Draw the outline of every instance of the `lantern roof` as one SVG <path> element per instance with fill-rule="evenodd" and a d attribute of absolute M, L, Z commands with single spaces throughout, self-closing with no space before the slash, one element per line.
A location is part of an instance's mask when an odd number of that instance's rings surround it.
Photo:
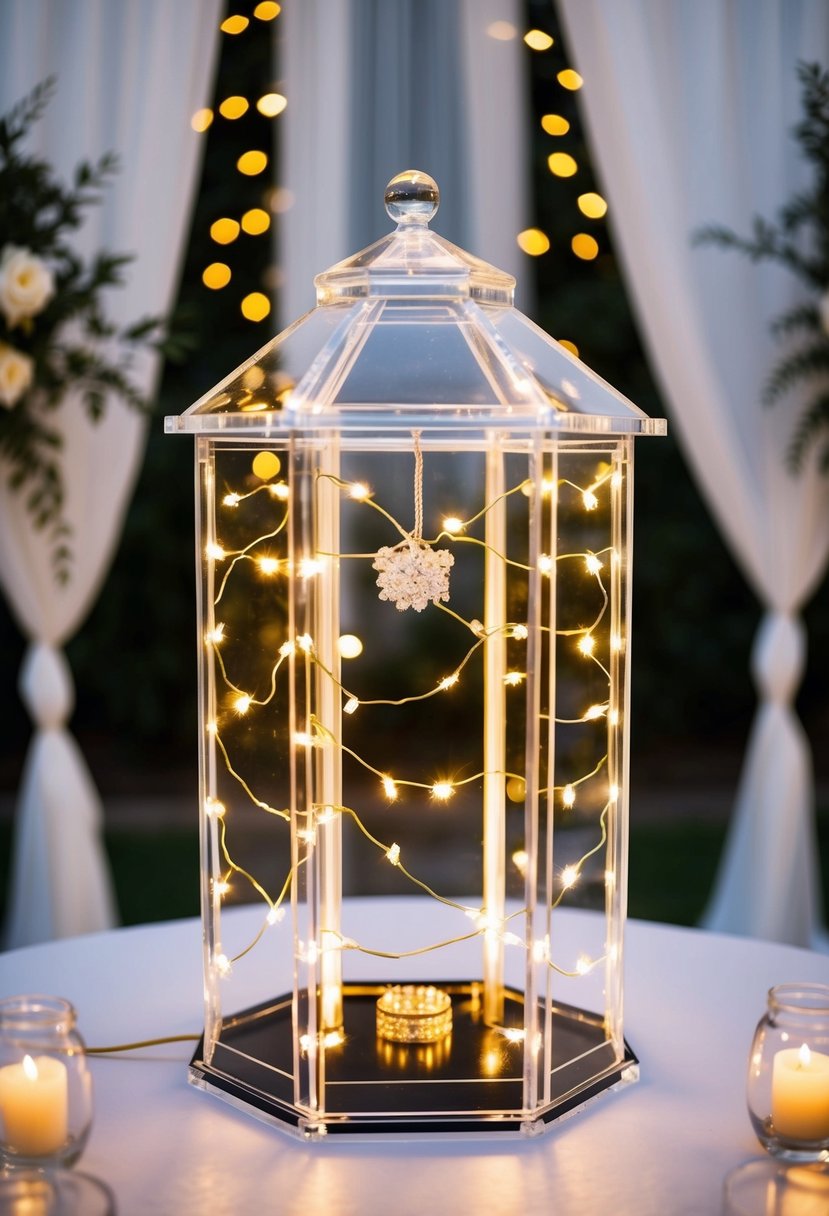
<path fill-rule="evenodd" d="M 317 306 L 283 331 L 179 416 L 165 419 L 167 432 L 217 433 L 253 438 L 296 428 L 409 429 L 414 425 L 453 429 L 503 423 L 514 429 L 550 429 L 596 435 L 665 433 L 665 420 L 650 418 L 513 306 L 514 278 L 440 237 L 428 227 L 439 206 L 439 188 L 430 176 L 412 169 L 393 178 L 385 192 L 386 209 L 396 230 L 316 277 Z"/>

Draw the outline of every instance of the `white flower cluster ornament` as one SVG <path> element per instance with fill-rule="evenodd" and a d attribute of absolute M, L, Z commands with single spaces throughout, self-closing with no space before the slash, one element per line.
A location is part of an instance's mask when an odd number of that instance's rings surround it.
<path fill-rule="evenodd" d="M 393 547 L 384 546 L 377 553 L 372 567 L 380 572 L 377 581 L 380 599 L 393 602 L 400 612 L 412 607 L 418 613 L 432 603 L 449 600 L 449 570 L 454 563 L 454 555 L 447 550 L 434 550 L 426 543 L 410 537 Z"/>
<path fill-rule="evenodd" d="M 412 608 L 417 612 L 423 611 L 430 603 L 449 602 L 449 571 L 454 563 L 454 555 L 446 549 L 433 549 L 422 537 L 423 496 L 422 492 L 423 462 L 419 432 L 414 432 L 415 476 L 414 480 L 415 524 L 413 531 L 395 546 L 384 546 L 379 549 L 372 564 L 378 572 L 377 584 L 380 588 L 379 596 L 381 600 L 393 602 L 399 612 Z"/>

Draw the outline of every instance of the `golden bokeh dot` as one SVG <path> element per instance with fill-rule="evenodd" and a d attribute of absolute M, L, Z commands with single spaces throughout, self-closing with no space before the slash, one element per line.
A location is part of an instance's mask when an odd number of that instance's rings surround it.
<path fill-rule="evenodd" d="M 241 222 L 241 226 L 245 233 L 252 235 L 258 235 L 267 231 L 271 224 L 271 218 L 267 211 L 260 208 L 253 208 L 244 213 Z"/>
<path fill-rule="evenodd" d="M 254 475 L 262 481 L 268 481 L 278 474 L 281 468 L 281 462 L 277 454 L 271 451 L 260 451 L 253 459 L 251 468 Z"/>
<path fill-rule="evenodd" d="M 281 10 L 281 5 L 273 0 L 263 0 L 253 9 L 253 16 L 262 21 L 267 21 L 272 20 L 278 16 Z"/>
<path fill-rule="evenodd" d="M 583 260 L 592 260 L 598 255 L 599 249 L 598 243 L 594 237 L 585 233 L 576 233 L 571 240 L 571 247 L 574 254 L 579 258 Z"/>
<path fill-rule="evenodd" d="M 239 236 L 240 226 L 237 221 L 227 217 L 223 217 L 211 223 L 210 232 L 210 236 L 216 243 L 224 245 L 232 242 Z"/>
<path fill-rule="evenodd" d="M 577 163 L 573 157 L 567 153 L 555 152 L 548 157 L 548 166 L 550 170 L 555 176 L 564 177 L 568 177 L 572 176 L 576 173 L 578 168 Z"/>
<path fill-rule="evenodd" d="M 268 162 L 268 158 L 265 152 L 258 150 L 251 150 L 242 154 L 237 161 L 237 169 L 243 174 L 249 176 L 254 176 L 259 174 L 264 171 Z"/>
<path fill-rule="evenodd" d="M 261 387 L 265 380 L 265 371 L 260 367 L 256 366 L 252 366 L 245 371 L 242 378 L 245 388 L 252 391 Z"/>
<path fill-rule="evenodd" d="M 505 20 L 497 20 L 490 23 L 486 28 L 485 32 L 491 38 L 498 41 L 510 41 L 515 39 L 518 34 L 517 28 L 511 23 Z"/>
<path fill-rule="evenodd" d="M 233 95 L 222 101 L 219 107 L 219 111 L 222 116 L 227 119 L 234 120 L 239 118 L 245 114 L 249 108 L 249 102 L 243 96 L 237 95 Z"/>
<path fill-rule="evenodd" d="M 581 88 L 583 83 L 583 79 L 579 73 L 572 69 L 564 69 L 557 74 L 557 79 L 560 85 L 564 88 L 571 91 L 575 91 Z"/>
<path fill-rule="evenodd" d="M 203 132 L 207 130 L 213 122 L 214 116 L 212 109 L 208 108 L 201 108 L 194 113 L 191 119 L 191 126 L 194 131 Z"/>
<path fill-rule="evenodd" d="M 520 777 L 514 776 L 509 778 L 506 784 L 506 793 L 510 801 L 517 803 L 523 802 L 526 795 L 526 783 L 524 779 Z"/>
<path fill-rule="evenodd" d="M 586 217 L 591 218 L 601 218 L 607 213 L 607 203 L 603 197 L 597 193 L 593 192 L 588 192 L 579 196 L 577 202 L 579 208 Z"/>
<path fill-rule="evenodd" d="M 541 256 L 550 249 L 550 240 L 542 230 L 535 228 L 529 228 L 519 233 L 516 238 L 518 244 L 523 252 L 531 256 Z"/>
<path fill-rule="evenodd" d="M 287 100 L 282 94 L 276 93 L 268 93 L 259 98 L 256 104 L 257 110 L 266 117 L 274 117 L 283 112 L 287 105 Z"/>
<path fill-rule="evenodd" d="M 557 340 L 559 344 L 576 357 L 579 358 L 579 350 L 576 344 L 569 339 L 559 338 Z"/>
<path fill-rule="evenodd" d="M 202 282 L 209 288 L 215 290 L 223 288 L 230 282 L 231 276 L 231 268 L 224 263 L 218 262 L 214 262 L 207 266 L 202 274 Z"/>
<path fill-rule="evenodd" d="M 226 34 L 235 35 L 242 33 L 249 26 L 249 19 L 242 15 L 236 14 L 227 17 L 220 25 L 220 30 Z"/>
<path fill-rule="evenodd" d="M 246 319 L 255 322 L 259 322 L 269 315 L 271 308 L 271 303 L 267 296 L 260 292 L 253 292 L 245 296 L 241 303 L 241 310 Z"/>
<path fill-rule="evenodd" d="M 549 34 L 538 29 L 533 29 L 524 34 L 524 43 L 531 49 L 537 51 L 545 51 L 549 49 L 553 46 L 554 40 Z"/>
<path fill-rule="evenodd" d="M 363 644 L 360 638 L 352 634 L 342 634 L 338 640 L 338 650 L 341 657 L 347 659 L 352 659 L 357 657 L 363 652 Z"/>
<path fill-rule="evenodd" d="M 543 129 L 547 134 L 557 136 L 566 134 L 570 129 L 570 124 L 568 120 L 561 116 L 556 114 L 545 114 L 540 121 Z"/>

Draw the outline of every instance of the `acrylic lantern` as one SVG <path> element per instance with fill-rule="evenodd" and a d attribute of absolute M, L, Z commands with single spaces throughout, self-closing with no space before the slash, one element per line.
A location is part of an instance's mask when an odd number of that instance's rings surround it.
<path fill-rule="evenodd" d="M 626 904 L 629 608 L 632 439 L 665 431 L 512 307 L 514 279 L 434 235 L 428 225 L 440 201 L 433 179 L 412 170 L 389 183 L 385 202 L 397 230 L 316 278 L 318 305 L 166 427 L 196 437 L 197 461 L 202 840 L 206 1026 L 190 1070 L 194 1083 L 308 1138 L 327 1133 L 533 1131 L 637 1071 L 623 1035 L 622 946 Z M 252 900 L 262 909 L 256 929 L 230 905 Z"/>

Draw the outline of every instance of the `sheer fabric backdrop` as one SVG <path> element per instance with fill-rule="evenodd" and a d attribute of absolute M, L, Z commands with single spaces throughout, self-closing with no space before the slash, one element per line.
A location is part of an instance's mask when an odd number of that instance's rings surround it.
<path fill-rule="evenodd" d="M 30 147 L 46 157 L 65 181 L 81 159 L 95 159 L 110 149 L 118 154 L 121 167 L 100 207 L 93 208 L 76 244 L 85 256 L 102 247 L 137 255 L 127 272 L 127 287 L 112 292 L 108 302 L 111 317 L 122 324 L 165 311 L 171 304 L 198 165 L 199 138 L 189 125 L 192 112 L 207 103 L 219 38 L 221 0 L 5 0 L 0 13 L 0 108 L 4 112 L 47 76 L 57 76 L 57 94 L 30 136 Z M 7 947 L 107 928 L 115 915 L 109 875 L 99 836 L 101 804 L 81 752 L 66 727 L 73 705 L 72 677 L 61 648 L 83 622 L 97 596 L 114 551 L 143 452 L 147 422 L 118 401 L 109 401 L 104 420 L 91 424 L 71 391 L 57 421 L 64 438 L 66 517 L 73 530 L 74 563 L 69 584 L 59 587 L 52 575 L 48 537 L 34 531 L 22 500 L 0 479 L 0 583 L 16 619 L 30 643 L 21 676 L 21 693 L 35 725 L 17 806 Z M 146 394 L 154 391 L 158 360 L 147 355 L 135 369 L 135 382 Z M 118 655 L 106 654 L 100 662 L 118 665 Z M 14 239 L 14 234 L 0 234 L 0 242 Z"/>
<path fill-rule="evenodd" d="M 799 60 L 829 62 L 829 5 L 816 0 L 558 0 L 572 56 L 585 79 L 583 103 L 596 160 L 609 201 L 609 217 L 653 366 L 684 449 L 712 512 L 766 612 L 754 645 L 752 669 L 760 697 L 721 867 L 705 921 L 711 928 L 806 946 L 821 936 L 810 750 L 792 703 L 802 674 L 807 639 L 798 613 L 822 576 L 829 550 L 829 483 L 812 464 L 795 477 L 784 464 L 796 410 L 761 406 L 762 385 L 781 351 L 769 334 L 769 322 L 802 296 L 801 284 L 779 268 L 751 263 L 736 253 L 691 245 L 695 230 L 714 222 L 747 234 L 755 213 L 770 217 L 808 178 L 790 131 L 800 114 Z M 700 631 L 718 628 L 716 618 L 697 623 Z M 682 696 L 682 671 L 669 675 Z M 705 570 L 688 570 L 687 578 L 705 578 Z"/>
<path fill-rule="evenodd" d="M 525 92 L 522 71 L 523 6 L 515 0 L 329 0 L 305 0 L 285 5 L 281 16 L 283 73 L 288 106 L 281 121 L 284 142 L 280 181 L 293 197 L 293 204 L 280 219 L 280 264 L 285 282 L 281 296 L 281 325 L 289 324 L 314 304 L 313 276 L 387 233 L 392 225 L 383 208 L 383 190 L 392 176 L 408 168 L 421 169 L 435 178 L 441 190 L 441 209 L 432 225 L 441 235 L 520 278 L 516 301 L 526 310 L 526 263 L 515 242 L 516 233 L 528 225 Z M 495 22 L 513 26 L 514 36 L 501 40 L 490 32 Z"/>

